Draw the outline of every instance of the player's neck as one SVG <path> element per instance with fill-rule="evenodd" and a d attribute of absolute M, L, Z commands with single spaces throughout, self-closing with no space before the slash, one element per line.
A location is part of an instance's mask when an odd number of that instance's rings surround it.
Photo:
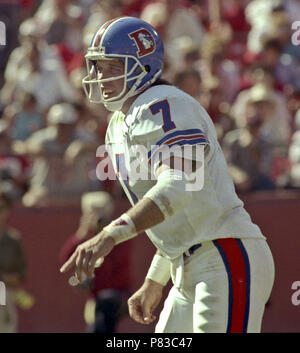
<path fill-rule="evenodd" d="M 126 101 L 123 105 L 122 110 L 121 108 L 122 113 L 126 115 L 134 101 L 137 99 L 138 95 L 131 97 L 128 99 Z"/>

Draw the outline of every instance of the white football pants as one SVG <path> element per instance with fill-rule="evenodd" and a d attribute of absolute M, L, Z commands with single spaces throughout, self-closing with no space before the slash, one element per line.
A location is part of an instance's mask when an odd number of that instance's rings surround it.
<path fill-rule="evenodd" d="M 270 295 L 274 280 L 274 266 L 272 254 L 265 239 L 240 239 L 228 238 L 204 242 L 193 254 L 184 260 L 184 280 L 182 288 L 172 287 L 166 300 L 155 329 L 156 333 L 221 333 L 230 332 L 235 333 L 260 332 L 262 319 L 266 303 Z"/>

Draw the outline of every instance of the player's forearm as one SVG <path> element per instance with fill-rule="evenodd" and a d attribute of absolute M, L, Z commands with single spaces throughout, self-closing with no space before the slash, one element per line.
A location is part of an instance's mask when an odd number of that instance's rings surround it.
<path fill-rule="evenodd" d="M 164 220 L 164 216 L 159 208 L 151 199 L 143 198 L 132 208 L 122 215 L 117 219 L 113 221 L 107 226 L 103 230 L 107 236 L 112 238 L 115 245 L 128 240 L 136 236 L 146 230 L 160 223 Z"/>
<path fill-rule="evenodd" d="M 133 222 L 135 226 L 137 233 L 140 233 L 160 223 L 164 220 L 164 216 L 159 208 L 151 199 L 147 198 L 143 198 L 132 208 L 126 212 Z"/>
<path fill-rule="evenodd" d="M 156 172 L 157 182 L 144 196 L 136 205 L 106 227 L 104 229 L 107 235 L 113 238 L 115 244 L 131 239 L 140 233 L 155 226 L 163 221 L 167 218 L 182 210 L 191 200 L 192 197 L 191 192 L 187 191 L 186 182 L 187 184 L 186 176 L 183 171 L 175 169 L 170 169 L 169 165 L 163 162 L 159 168 L 160 172 Z M 192 164 L 192 159 L 189 163 Z"/>
<path fill-rule="evenodd" d="M 138 202 L 135 206 L 103 229 L 107 235 L 113 238 L 115 245 L 132 238 L 145 230 L 153 227 L 162 222 L 167 218 L 182 210 L 191 200 L 191 192 L 187 191 L 186 182 L 187 182 L 186 177 L 183 171 L 166 168 L 157 177 L 157 183 L 145 194 L 143 199 Z"/>

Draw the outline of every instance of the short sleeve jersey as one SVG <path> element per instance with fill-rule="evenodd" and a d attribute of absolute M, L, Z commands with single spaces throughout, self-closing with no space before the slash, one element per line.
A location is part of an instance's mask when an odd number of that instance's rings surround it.
<path fill-rule="evenodd" d="M 106 135 L 106 147 L 112 161 L 116 173 L 132 205 L 138 202 L 156 182 L 149 166 L 157 148 L 164 146 L 187 146 L 204 145 L 204 183 L 201 190 L 193 191 L 186 191 L 192 193 L 191 201 L 182 210 L 167 218 L 161 223 L 146 231 L 147 235 L 158 249 L 169 259 L 174 259 L 195 244 L 220 238 L 264 238 L 258 226 L 253 223 L 242 202 L 236 194 L 233 182 L 229 174 L 224 156 L 218 141 L 213 123 L 206 111 L 197 101 L 187 94 L 173 86 L 159 85 L 150 88 L 138 96 L 125 116 L 120 112 L 115 112 L 110 121 Z"/>

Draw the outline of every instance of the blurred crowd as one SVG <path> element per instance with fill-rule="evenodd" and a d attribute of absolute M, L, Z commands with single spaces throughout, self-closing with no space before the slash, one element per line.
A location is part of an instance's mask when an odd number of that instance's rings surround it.
<path fill-rule="evenodd" d="M 300 188 L 300 46 L 292 41 L 293 32 L 292 25 L 300 14 L 300 0 L 122 0 L 0 0 L 0 21 L 7 23 L 7 45 L 0 48 L 0 184 L 2 189 L 14 198 L 22 201 L 25 206 L 45 205 L 53 200 L 79 199 L 84 192 L 105 191 L 116 197 L 123 195 L 116 183 L 99 180 L 96 175 L 96 167 L 99 160 L 96 156 L 96 148 L 103 144 L 110 113 L 101 106 L 88 103 L 80 83 L 86 72 L 84 54 L 94 32 L 109 19 L 121 16 L 137 16 L 152 24 L 160 34 L 165 44 L 166 59 L 163 77 L 198 100 L 209 113 L 215 125 L 218 137 L 228 162 L 229 169 L 238 192 L 245 193 L 260 190 L 273 190 L 279 188 Z"/>

